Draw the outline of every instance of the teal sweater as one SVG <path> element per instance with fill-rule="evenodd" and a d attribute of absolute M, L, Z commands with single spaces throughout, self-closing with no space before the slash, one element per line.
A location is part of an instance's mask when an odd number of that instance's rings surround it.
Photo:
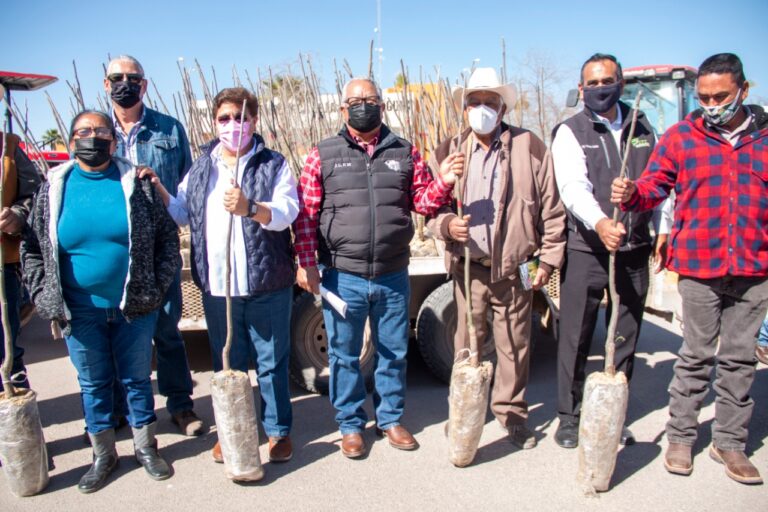
<path fill-rule="evenodd" d="M 118 168 L 113 162 L 106 170 L 99 172 L 86 172 L 76 164 L 65 179 L 63 199 L 58 224 L 58 232 L 61 282 L 65 300 L 69 306 L 83 305 L 105 308 L 119 307 L 128 271 L 129 255 L 129 239 L 127 211 Z"/>

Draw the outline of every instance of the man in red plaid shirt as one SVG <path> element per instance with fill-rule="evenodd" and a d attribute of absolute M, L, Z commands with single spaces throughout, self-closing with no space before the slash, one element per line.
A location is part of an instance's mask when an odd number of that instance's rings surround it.
<path fill-rule="evenodd" d="M 366 391 L 359 364 L 366 321 L 370 319 L 371 338 L 376 349 L 374 404 L 378 434 L 387 437 L 391 446 L 410 451 L 418 446 L 416 440 L 400 423 L 404 405 L 406 357 L 409 334 L 409 245 L 414 232 L 411 220 L 411 210 L 428 216 L 450 201 L 454 181 L 463 168 L 463 156 L 454 153 L 441 165 L 439 176 L 434 180 L 415 146 L 394 134 L 382 123 L 383 101 L 378 87 L 370 79 L 353 79 L 345 86 L 341 111 L 346 124 L 338 135 L 321 141 L 309 154 L 299 184 L 300 211 L 295 224 L 295 246 L 299 260 L 298 285 L 316 295 L 322 287 L 340 297 L 348 306 L 343 316 L 324 299 L 323 311 L 328 340 L 330 375 L 329 392 L 342 435 L 341 452 L 350 459 L 365 455 L 365 443 L 362 436 L 367 420 L 363 407 Z M 323 267 L 322 285 L 317 262 Z"/>
<path fill-rule="evenodd" d="M 684 338 L 670 386 L 670 418 L 665 429 L 669 443 L 664 463 L 670 473 L 688 475 L 693 471 L 691 447 L 695 443 L 699 410 L 708 392 L 711 371 L 716 361 L 715 410 L 710 457 L 725 465 L 726 474 L 742 484 L 762 484 L 760 474 L 744 453 L 753 406 L 749 393 L 755 374 L 755 339 L 768 307 L 768 116 L 761 107 L 744 105 L 749 86 L 745 79 L 741 61 L 736 55 L 725 53 L 706 58 L 699 69 L 696 88 L 701 108 L 671 128 L 662 136 L 643 174 L 636 182 L 614 180 L 611 201 L 622 204 L 622 209 L 638 211 L 647 210 L 662 201 L 673 187 L 677 195 L 667 268 L 681 274 L 678 286 L 683 302 Z"/>

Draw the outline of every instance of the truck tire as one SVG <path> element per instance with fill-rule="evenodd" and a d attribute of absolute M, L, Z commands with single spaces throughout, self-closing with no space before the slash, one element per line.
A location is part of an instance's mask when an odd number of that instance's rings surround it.
<path fill-rule="evenodd" d="M 428 296 L 421 306 L 417 319 L 416 330 L 416 337 L 419 350 L 426 365 L 437 378 L 445 383 L 449 383 L 454 360 L 454 339 L 457 323 L 457 310 L 453 295 L 453 281 L 448 281 L 437 288 Z M 489 334 L 480 351 L 482 360 L 487 360 L 495 364 L 496 358 L 495 347 L 489 324 Z"/>
<path fill-rule="evenodd" d="M 328 345 L 323 316 L 321 299 L 307 292 L 302 292 L 295 298 L 292 313 L 290 371 L 290 375 L 293 381 L 308 391 L 321 394 L 328 394 L 329 378 Z M 370 338 L 369 330 L 366 325 L 363 348 L 360 360 L 362 374 L 368 390 L 372 389 L 374 365 L 374 350 Z"/>

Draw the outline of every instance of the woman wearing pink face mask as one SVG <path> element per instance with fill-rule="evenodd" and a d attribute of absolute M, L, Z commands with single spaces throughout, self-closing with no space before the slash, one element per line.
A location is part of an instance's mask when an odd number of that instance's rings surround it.
<path fill-rule="evenodd" d="M 261 417 L 265 431 L 269 438 L 269 459 L 275 462 L 289 460 L 293 454 L 289 434 L 292 422 L 288 367 L 290 343 L 290 317 L 295 268 L 289 227 L 298 214 L 296 180 L 283 155 L 267 148 L 262 137 L 254 132 L 258 114 L 258 99 L 244 88 L 229 88 L 221 91 L 214 99 L 214 122 L 218 137 L 202 148 L 203 153 L 194 163 L 179 187 L 176 197 L 170 196 L 157 179 L 153 179 L 177 225 L 190 225 L 192 274 L 194 282 L 202 291 L 214 372 L 222 369 L 222 351 L 226 336 L 226 313 L 225 309 L 227 228 L 230 214 L 234 214 L 231 244 L 231 270 L 230 275 L 234 330 L 230 360 L 231 368 L 247 372 L 250 355 L 254 355 L 261 396 Z M 214 461 L 222 462 L 219 443 L 213 450 Z M 243 99 L 247 107 L 243 114 Z"/>

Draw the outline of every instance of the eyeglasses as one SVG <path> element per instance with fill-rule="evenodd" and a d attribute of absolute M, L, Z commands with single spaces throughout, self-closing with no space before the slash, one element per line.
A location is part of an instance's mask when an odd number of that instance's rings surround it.
<path fill-rule="evenodd" d="M 381 102 L 379 96 L 371 96 L 367 97 L 353 97 L 347 98 L 346 103 L 349 107 L 353 107 L 358 106 L 364 103 L 370 106 L 378 106 Z"/>
<path fill-rule="evenodd" d="M 74 133 L 77 138 L 87 138 L 94 137 L 102 139 L 111 140 L 113 136 L 111 129 L 107 127 L 99 126 L 101 127 L 86 127 L 80 128 L 75 130 Z"/>
<path fill-rule="evenodd" d="M 132 83 L 139 84 L 143 79 L 143 75 L 136 73 L 112 73 L 107 76 L 107 78 L 112 84 L 122 81 L 124 79 Z"/>
<path fill-rule="evenodd" d="M 217 122 L 221 124 L 226 124 L 230 122 L 230 121 L 234 121 L 239 123 L 242 116 L 243 118 L 241 111 L 233 114 L 222 114 L 216 118 Z M 247 120 L 247 115 L 242 119 Z"/>

